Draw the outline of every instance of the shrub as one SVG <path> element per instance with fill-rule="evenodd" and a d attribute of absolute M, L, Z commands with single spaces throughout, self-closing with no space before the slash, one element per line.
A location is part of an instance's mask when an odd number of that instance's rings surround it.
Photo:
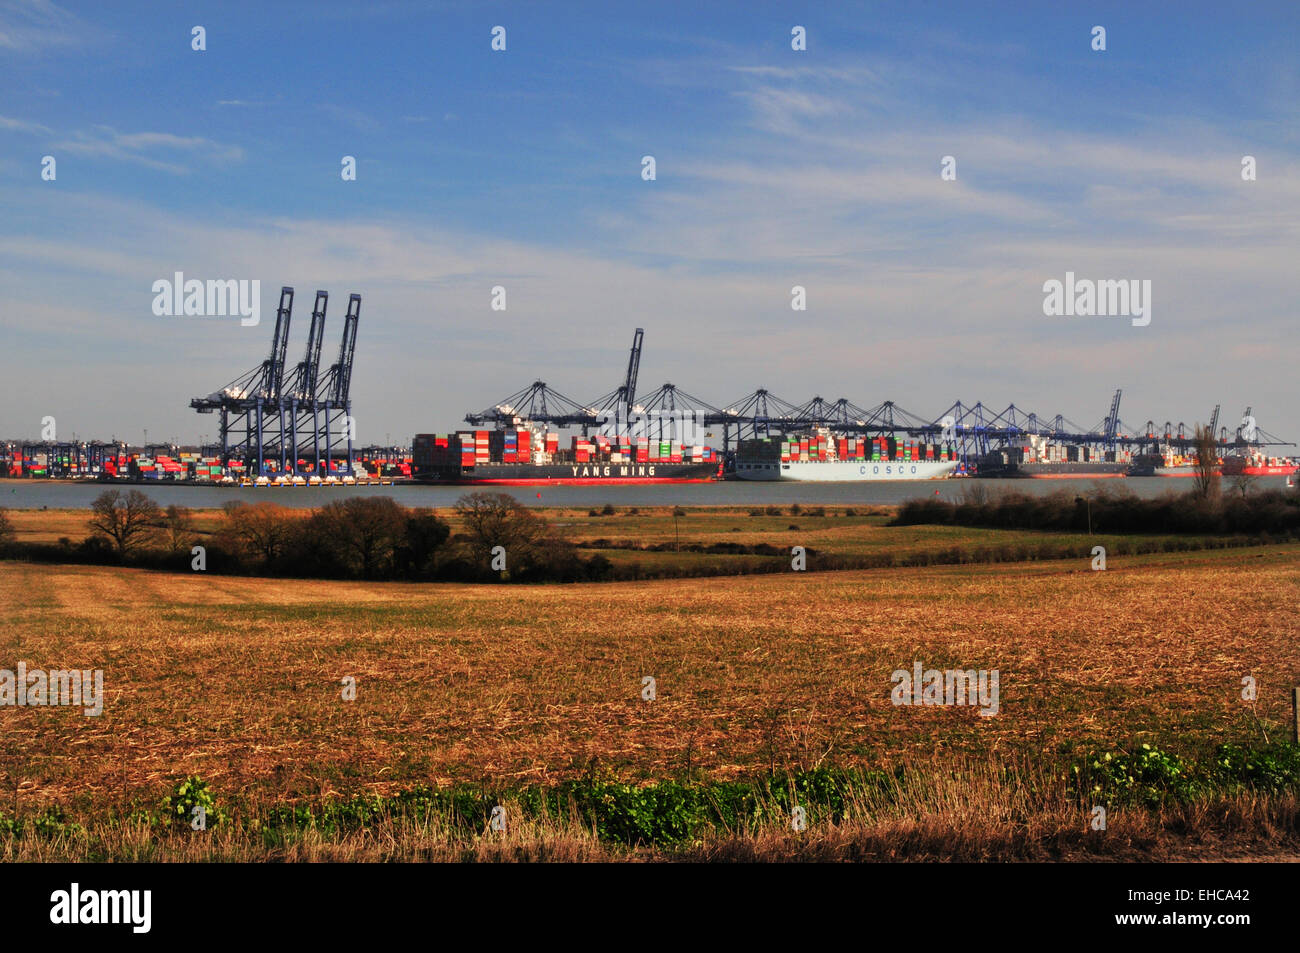
<path fill-rule="evenodd" d="M 1272 534 L 1282 537 L 1300 535 L 1300 498 L 1270 491 L 1220 500 L 1192 493 L 1168 494 L 1148 499 L 1138 498 L 1129 491 L 1108 488 L 1093 492 L 1092 498 L 1074 497 L 1062 491 L 1038 497 L 1014 490 L 994 495 L 963 491 L 955 504 L 929 497 L 907 501 L 899 509 L 891 525 L 940 524 L 1068 532 L 1155 534 Z"/>
<path fill-rule="evenodd" d="M 1144 743 L 1134 752 L 1093 752 L 1084 762 L 1073 767 L 1074 774 L 1082 780 L 1085 793 L 1117 803 L 1134 803 L 1153 808 L 1171 799 L 1185 799 L 1195 793 L 1195 783 L 1182 759 L 1173 754 Z"/>
<path fill-rule="evenodd" d="M 195 817 L 196 808 L 202 810 L 205 820 L 205 829 L 211 829 L 226 820 L 208 783 L 198 776 L 188 776 L 177 784 L 167 800 L 167 813 L 174 825 L 190 828 Z"/>
<path fill-rule="evenodd" d="M 585 563 L 587 578 L 594 581 L 609 579 L 613 573 L 613 564 L 607 557 L 600 553 L 596 553 L 587 559 Z"/>
<path fill-rule="evenodd" d="M 402 539 L 397 543 L 394 554 L 395 567 L 400 574 L 409 578 L 421 578 L 432 574 L 436 554 L 450 536 L 450 526 L 430 509 L 413 510 L 406 518 Z"/>

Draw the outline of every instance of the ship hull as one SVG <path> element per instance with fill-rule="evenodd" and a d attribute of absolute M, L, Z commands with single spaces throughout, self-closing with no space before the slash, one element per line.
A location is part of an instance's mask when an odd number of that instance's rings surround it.
<path fill-rule="evenodd" d="M 735 474 L 736 478 L 754 482 L 871 482 L 939 479 L 949 475 L 956 467 L 958 461 L 919 460 L 871 461 L 842 461 L 738 462 Z"/>
<path fill-rule="evenodd" d="M 1297 467 L 1289 465 L 1251 465 L 1239 467 L 1230 467 L 1226 464 L 1222 471 L 1224 477 L 1240 476 L 1290 476 L 1296 474 Z"/>
<path fill-rule="evenodd" d="M 1082 463 L 1060 462 L 1011 464 L 991 469 L 981 468 L 977 475 L 986 478 L 1009 478 L 1054 479 L 1089 478 L 1116 478 L 1126 476 L 1129 466 L 1128 462 L 1092 462 Z"/>
<path fill-rule="evenodd" d="M 482 485 L 508 486 L 563 485 L 637 485 L 671 483 L 701 483 L 716 480 L 718 467 L 717 463 L 601 463 L 546 464 L 521 464 L 491 463 L 468 467 L 429 468 L 417 473 L 414 478 L 418 483 L 467 486 Z"/>
<path fill-rule="evenodd" d="M 1135 465 L 1128 471 L 1128 476 L 1137 477 L 1184 478 L 1189 478 L 1198 475 L 1195 467 L 1183 467 L 1143 466 Z"/>

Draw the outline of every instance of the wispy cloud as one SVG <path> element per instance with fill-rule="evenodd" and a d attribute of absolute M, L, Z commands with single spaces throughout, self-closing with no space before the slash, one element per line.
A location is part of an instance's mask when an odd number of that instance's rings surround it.
<path fill-rule="evenodd" d="M 11 131 L 43 134 L 47 135 L 53 133 L 50 128 L 41 124 L 7 117 L 0 116 L 0 129 Z"/>
<path fill-rule="evenodd" d="M 88 42 L 94 37 L 91 28 L 78 17 L 47 0 L 3 0 L 0 4 L 0 49 L 25 54 L 38 53 L 53 47 L 77 46 Z"/>
<path fill-rule="evenodd" d="M 217 163 L 239 161 L 245 155 L 240 147 L 223 145 L 204 137 L 186 136 L 157 132 L 121 133 L 109 126 L 96 126 L 91 131 L 74 133 L 73 138 L 56 143 L 53 148 L 76 154 L 97 156 L 135 163 L 148 167 L 177 174 L 186 174 L 189 170 L 188 166 L 158 157 L 159 152 L 165 155 L 187 154 L 196 158 Z"/>
<path fill-rule="evenodd" d="M 316 108 L 321 112 L 335 120 L 352 126 L 362 131 L 372 132 L 380 128 L 381 124 L 371 115 L 359 110 L 334 104 L 318 104 Z"/>

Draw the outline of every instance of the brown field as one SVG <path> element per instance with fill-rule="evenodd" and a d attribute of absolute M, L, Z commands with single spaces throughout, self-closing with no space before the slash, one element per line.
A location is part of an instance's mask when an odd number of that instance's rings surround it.
<path fill-rule="evenodd" d="M 0 645 L 0 667 L 103 668 L 108 705 L 98 719 L 68 709 L 6 708 L 0 771 L 0 810 L 54 803 L 97 810 L 158 799 L 183 774 L 201 774 L 221 793 L 260 800 L 398 790 L 418 783 L 555 781 L 597 765 L 627 779 L 696 776 L 723 778 L 781 767 L 878 766 L 952 756 L 1059 759 L 1089 749 L 1153 740 L 1179 751 L 1201 750 L 1219 741 L 1285 737 L 1290 687 L 1300 679 L 1300 545 L 1112 559 L 1108 572 L 1090 572 L 1085 562 L 953 567 L 574 586 L 489 586 L 346 583 L 176 575 L 108 568 L 0 563 L 0 596 L 8 609 Z M 896 708 L 889 703 L 890 673 L 915 661 L 937 668 L 997 668 L 1001 674 L 1001 713 L 982 719 L 970 708 Z M 1260 683 L 1256 706 L 1240 699 L 1245 674 Z M 340 678 L 357 677 L 358 700 L 341 701 Z M 641 701 L 641 678 L 657 679 L 658 700 Z"/>
<path fill-rule="evenodd" d="M 1135 537 L 1054 532 L 1023 533 L 1019 531 L 935 525 L 888 526 L 896 508 L 888 506 L 829 507 L 824 515 L 790 514 L 788 505 L 781 507 L 781 515 L 750 516 L 750 507 L 684 507 L 685 515 L 674 519 L 672 507 L 619 508 L 616 514 L 592 516 L 590 508 L 538 508 L 559 536 L 584 547 L 584 555 L 600 553 L 619 566 L 634 563 L 648 574 L 663 570 L 736 572 L 773 562 L 770 556 L 688 551 L 692 544 L 735 543 L 750 546 L 765 543 L 786 550 L 795 545 L 844 557 L 871 557 L 889 553 L 899 560 L 951 551 L 955 547 L 995 547 L 1031 544 L 1048 548 L 1105 546 L 1112 552 Z M 57 543 L 64 538 L 77 545 L 89 534 L 89 510 L 8 510 L 8 515 L 19 542 Z M 193 510 L 194 526 L 199 542 L 217 532 L 224 522 L 221 510 Z M 456 534 L 464 526 L 452 508 L 437 510 Z M 1145 535 L 1138 538 L 1159 545 L 1176 537 Z M 285 510 L 290 517 L 303 518 L 309 513 L 307 509 Z M 679 545 L 684 549 L 651 551 L 643 547 Z M 400 490 L 393 498 L 402 503 Z"/>

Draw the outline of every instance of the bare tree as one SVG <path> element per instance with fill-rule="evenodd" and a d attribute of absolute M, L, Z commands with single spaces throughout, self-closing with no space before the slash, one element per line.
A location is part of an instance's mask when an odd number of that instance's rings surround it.
<path fill-rule="evenodd" d="M 461 497 L 454 506 L 465 525 L 475 559 L 486 565 L 495 546 L 504 547 L 508 555 L 512 572 L 517 568 L 524 570 L 556 561 L 565 547 L 553 534 L 548 523 L 509 495 L 477 492 Z"/>
<path fill-rule="evenodd" d="M 1229 481 L 1233 491 L 1238 494 L 1244 499 L 1252 492 L 1258 488 L 1259 478 L 1251 474 L 1241 473 L 1233 475 Z"/>
<path fill-rule="evenodd" d="M 107 490 L 99 495 L 91 504 L 92 516 L 88 523 L 93 531 L 111 540 L 120 554 L 125 555 L 148 540 L 160 521 L 161 511 L 155 502 L 139 490 L 132 490 L 124 494 L 117 490 Z"/>
<path fill-rule="evenodd" d="M 334 547 L 351 570 L 366 579 L 382 575 L 391 569 L 396 551 L 406 535 L 408 511 L 389 497 L 356 497 L 341 501 L 331 502 L 312 515 L 311 536 L 314 545 L 326 545 Z"/>
<path fill-rule="evenodd" d="M 270 502 L 260 502 L 256 504 L 243 504 L 225 507 L 226 531 L 243 550 L 272 563 L 282 554 L 291 538 L 295 517 L 285 508 Z"/>
<path fill-rule="evenodd" d="M 173 554 L 187 550 L 191 547 L 194 535 L 194 520 L 192 511 L 188 508 L 171 504 L 165 510 L 162 519 L 162 525 L 165 532 L 170 550 Z"/>
<path fill-rule="evenodd" d="M 1194 495 L 1203 500 L 1214 500 L 1218 498 L 1220 490 L 1220 477 L 1217 464 L 1218 447 L 1213 432 L 1209 427 L 1198 425 L 1195 432 L 1197 459 L 1194 476 Z"/>
<path fill-rule="evenodd" d="M 475 492 L 461 497 L 454 506 L 463 521 L 470 536 L 485 548 L 499 545 L 509 547 L 536 542 L 546 535 L 547 524 L 508 494 Z"/>
<path fill-rule="evenodd" d="M 0 507 L 0 550 L 6 548 L 14 542 L 16 537 L 15 531 L 6 509 Z"/>

